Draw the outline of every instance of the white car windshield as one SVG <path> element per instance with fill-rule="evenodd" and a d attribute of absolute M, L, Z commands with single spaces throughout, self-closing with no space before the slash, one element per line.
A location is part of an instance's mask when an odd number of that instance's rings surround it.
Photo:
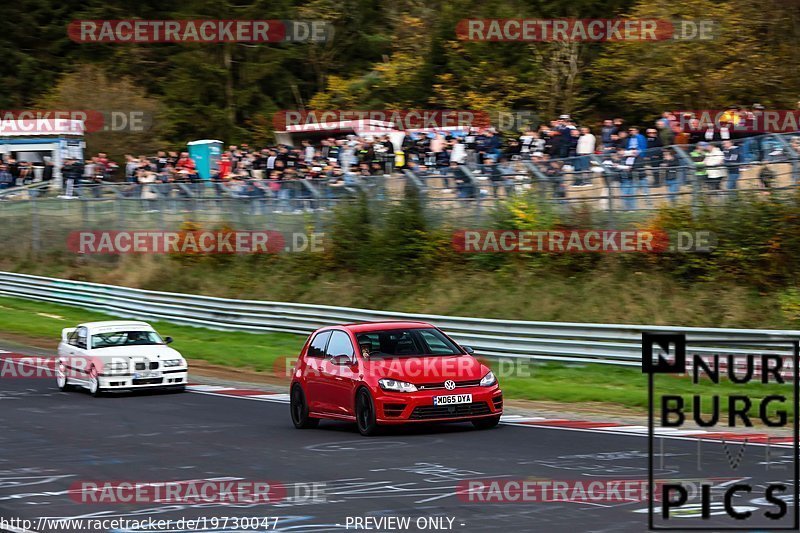
<path fill-rule="evenodd" d="M 142 345 L 153 345 L 164 344 L 164 342 L 158 334 L 154 331 L 140 331 L 118 331 L 93 334 L 91 344 L 93 349 L 110 347 Z"/>

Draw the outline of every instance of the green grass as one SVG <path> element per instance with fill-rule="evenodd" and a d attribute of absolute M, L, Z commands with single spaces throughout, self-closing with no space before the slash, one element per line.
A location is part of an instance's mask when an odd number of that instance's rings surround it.
<path fill-rule="evenodd" d="M 599 364 L 571 365 L 550 363 L 512 366 L 507 363 L 493 364 L 507 398 L 575 403 L 599 402 L 617 405 L 643 411 L 647 406 L 647 379 L 637 367 L 619 367 Z M 305 339 L 302 335 L 271 333 L 220 332 L 215 330 L 178 325 L 161 321 L 151 321 L 162 336 L 172 336 L 175 340 L 173 346 L 186 357 L 235 368 L 249 368 L 272 375 L 277 366 L 281 366 L 283 356 L 292 359 L 296 357 Z M 11 298 L 0 297 L 0 337 L 5 333 L 45 340 L 53 347 L 57 342 L 62 328 L 88 321 L 114 319 L 118 317 L 73 307 Z M 750 384 L 746 388 L 724 381 L 712 389 L 707 384 L 698 386 L 692 385 L 690 379 L 671 376 L 657 377 L 656 385 L 658 392 L 683 395 L 687 403 L 691 403 L 691 395 L 704 391 L 703 412 L 708 413 L 709 394 L 745 393 L 755 399 L 753 412 L 757 412 L 757 400 L 779 391 L 791 396 L 789 385 L 782 389 L 775 385 Z M 771 412 L 775 410 L 776 405 L 771 405 Z"/>
<path fill-rule="evenodd" d="M 580 366 L 557 364 L 543 364 L 532 367 L 529 378 L 502 377 L 501 382 L 505 393 L 511 397 L 572 403 L 601 402 L 642 410 L 647 410 L 647 378 L 638 367 L 619 367 L 599 364 Z M 713 384 L 703 377 L 696 386 L 689 377 L 669 375 L 655 376 L 654 385 L 656 397 L 667 394 L 682 396 L 685 403 L 685 412 L 691 412 L 692 398 L 696 393 L 702 396 L 701 411 L 705 420 L 711 412 L 712 395 L 720 395 L 720 410 L 727 413 L 727 396 L 732 395 L 746 395 L 751 399 L 753 406 L 750 411 L 752 417 L 757 417 L 759 402 L 768 395 L 783 394 L 788 400 L 784 407 L 775 402 L 769 404 L 768 415 L 773 416 L 776 410 L 783 408 L 791 415 L 792 388 L 790 384 L 784 385 L 775 384 L 765 385 L 753 382 L 742 385 L 733 383 L 722 377 L 719 384 Z"/>
<path fill-rule="evenodd" d="M 260 334 L 241 332 L 226 332 L 180 325 L 161 321 L 150 321 L 162 336 L 171 336 L 174 340 L 172 346 L 187 358 L 200 359 L 216 364 L 237 368 L 251 368 L 258 371 L 272 371 L 275 361 L 282 357 L 296 357 L 306 339 L 299 335 L 279 333 Z M 62 329 L 82 322 L 120 319 L 110 315 L 69 306 L 11 298 L 0 298 L 0 334 L 9 333 L 52 340 L 53 345 L 57 344 Z M 42 315 L 53 315 L 61 318 L 54 318 Z"/>

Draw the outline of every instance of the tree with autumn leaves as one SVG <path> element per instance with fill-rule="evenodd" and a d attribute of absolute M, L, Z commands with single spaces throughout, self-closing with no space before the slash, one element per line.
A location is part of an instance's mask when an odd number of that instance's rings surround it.
<path fill-rule="evenodd" d="M 623 115 L 631 121 L 650 121 L 666 109 L 702 109 L 757 102 L 777 109 L 795 109 L 800 99 L 800 46 L 800 0 L 685 0 L 675 3 L 628 0 L 502 0 L 486 3 L 469 0 L 310 0 L 245 0 L 235 3 L 225 0 L 143 0 L 135 5 L 119 0 L 35 0 L 23 3 L 7 2 L 0 9 L 0 48 L 3 52 L 4 91 L 0 95 L 0 109 L 96 107 L 103 110 L 120 105 L 141 105 L 156 115 L 150 135 L 116 140 L 98 133 L 91 145 L 128 143 L 133 152 L 152 150 L 153 140 L 178 146 L 196 138 L 219 138 L 231 143 L 271 141 L 272 114 L 281 109 L 467 109 L 487 111 L 527 110 L 545 118 L 568 112 L 587 124 L 608 116 Z M 75 19 L 321 19 L 335 26 L 334 39 L 324 43 L 112 44 L 78 44 L 67 39 L 66 26 Z M 609 18 L 712 19 L 719 30 L 715 39 L 707 41 L 573 43 L 476 42 L 460 40 L 455 33 L 458 21 L 468 18 Z"/>

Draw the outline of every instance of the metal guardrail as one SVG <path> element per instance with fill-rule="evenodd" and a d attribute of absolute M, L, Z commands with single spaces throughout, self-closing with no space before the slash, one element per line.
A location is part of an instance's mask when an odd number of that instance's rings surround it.
<path fill-rule="evenodd" d="M 286 332 L 306 335 L 322 326 L 345 323 L 386 320 L 418 320 L 432 323 L 444 330 L 460 343 L 474 347 L 480 355 L 504 358 L 526 358 L 535 360 L 639 366 L 641 362 L 641 332 L 683 332 L 689 341 L 738 341 L 736 349 L 726 348 L 725 352 L 734 354 L 761 353 L 776 349 L 762 341 L 795 340 L 800 338 L 800 331 L 734 329 L 521 321 L 392 312 L 309 304 L 231 299 L 147 290 L 6 272 L 0 272 L 0 295 L 76 306 L 123 317 L 150 320 L 163 320 L 175 323 L 224 330 L 252 332 Z M 711 345 L 692 349 L 694 353 L 710 355 L 720 351 Z"/>

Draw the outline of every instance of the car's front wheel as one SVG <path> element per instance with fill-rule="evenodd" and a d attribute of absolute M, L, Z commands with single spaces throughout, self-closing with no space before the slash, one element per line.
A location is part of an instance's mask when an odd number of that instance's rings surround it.
<path fill-rule="evenodd" d="M 66 367 L 62 364 L 59 363 L 56 370 L 56 376 L 57 386 L 60 391 L 65 392 L 71 390 L 72 386 L 68 382 L 66 374 Z"/>
<path fill-rule="evenodd" d="M 476 419 L 472 420 L 472 423 L 476 429 L 490 429 L 495 427 L 499 424 L 500 420 L 500 416 L 494 416 L 496 417 L 491 417 Z"/>
<path fill-rule="evenodd" d="M 291 390 L 290 399 L 290 410 L 292 421 L 295 427 L 299 429 L 308 429 L 317 427 L 319 423 L 319 419 L 313 418 L 309 416 L 309 410 L 303 390 L 299 385 L 295 385 Z"/>
<path fill-rule="evenodd" d="M 378 430 L 378 423 L 377 425 L 374 403 L 369 393 L 366 389 L 361 389 L 357 395 L 356 404 L 356 417 L 358 429 L 361 435 L 368 436 L 376 434 Z"/>
<path fill-rule="evenodd" d="M 96 368 L 92 366 L 89 373 L 90 378 L 89 381 L 89 390 L 90 394 L 94 397 L 98 397 L 102 395 L 103 391 L 100 385 L 100 382 Z"/>

